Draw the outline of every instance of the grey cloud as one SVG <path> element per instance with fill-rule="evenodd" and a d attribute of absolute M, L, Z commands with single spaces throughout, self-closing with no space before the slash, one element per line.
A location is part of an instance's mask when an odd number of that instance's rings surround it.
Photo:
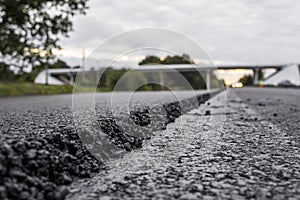
<path fill-rule="evenodd" d="M 99 0 L 90 0 L 90 9 L 86 16 L 77 17 L 74 22 L 75 32 L 71 34 L 70 39 L 64 40 L 64 46 L 93 48 L 99 43 L 110 37 L 125 31 L 145 27 L 159 27 L 171 29 L 181 32 L 189 36 L 204 46 L 212 57 L 217 60 L 224 60 L 251 63 L 273 63 L 300 62 L 299 47 L 300 49 L 300 2 L 295 0 L 277 1 L 267 0 L 263 1 L 257 0 L 231 0 L 227 1 L 219 0 L 214 0 L 164 1 L 155 0 L 151 1 L 142 0 L 124 1 Z"/>

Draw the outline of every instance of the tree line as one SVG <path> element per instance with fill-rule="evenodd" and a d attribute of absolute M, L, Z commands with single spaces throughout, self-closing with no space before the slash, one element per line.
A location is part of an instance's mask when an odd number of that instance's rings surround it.
<path fill-rule="evenodd" d="M 180 57 L 180 55 L 169 55 L 163 58 L 158 57 L 153 55 L 149 55 L 144 58 L 144 59 L 139 62 L 139 65 L 156 64 L 166 64 L 164 65 L 173 64 L 195 64 L 195 63 L 190 57 L 188 54 L 183 53 Z"/>

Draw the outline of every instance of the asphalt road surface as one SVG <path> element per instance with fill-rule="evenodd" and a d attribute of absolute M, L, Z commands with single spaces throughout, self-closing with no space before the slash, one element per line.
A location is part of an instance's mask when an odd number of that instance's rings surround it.
<path fill-rule="evenodd" d="M 73 184 L 68 199 L 272 199 L 300 199 L 300 136 L 299 128 L 300 100 L 300 91 L 296 89 L 278 89 L 244 88 L 228 91 L 226 114 L 223 109 L 224 103 L 219 95 L 213 98 L 209 103 L 178 118 L 175 123 L 169 124 L 167 129 L 159 132 L 140 149 L 132 151 L 123 158 L 111 163 L 108 168 L 91 179 L 81 180 Z M 207 115 L 208 109 L 211 115 Z"/>
<path fill-rule="evenodd" d="M 106 166 L 102 161 L 95 159 L 87 149 L 80 137 L 80 132 L 74 122 L 72 106 L 72 95 L 58 95 L 56 96 L 45 96 L 6 98 L 0 98 L 0 199 L 64 199 L 68 192 L 68 185 L 78 179 L 83 178 L 88 178 L 101 171 Z M 133 95 L 125 92 L 111 93 L 103 93 L 95 95 L 95 112 L 97 115 L 95 119 L 90 119 L 89 113 L 81 113 L 82 121 L 93 122 L 93 130 L 98 134 L 100 130 L 105 132 L 105 136 L 125 152 L 140 147 L 144 139 L 132 136 L 132 130 L 125 130 L 116 123 L 116 117 L 110 115 L 111 110 L 117 111 L 117 117 L 121 116 L 143 126 L 139 131 L 151 133 L 151 126 L 145 127 L 151 114 L 148 107 L 154 105 L 159 105 L 168 111 L 165 116 L 161 121 L 163 125 L 159 128 L 165 128 L 166 123 L 174 121 L 181 113 L 178 102 L 190 97 L 194 97 L 194 92 L 188 91 L 180 91 L 175 93 L 169 92 L 138 92 Z M 84 101 L 83 104 L 87 102 L 93 104 L 90 100 L 94 97 L 93 94 L 80 94 L 75 96 Z M 131 108 L 134 112 L 128 113 L 127 105 L 144 105 L 143 109 L 137 111 Z M 206 96 L 202 98 L 194 98 L 201 103 L 210 96 Z M 197 95 L 205 93 L 205 91 L 196 91 Z M 127 124 L 127 127 L 132 128 L 132 124 Z M 198 105 L 197 101 L 191 108 Z M 186 102 L 190 105 L 191 101 Z"/>
<path fill-rule="evenodd" d="M 164 130 L 157 130 L 148 140 L 138 143 L 128 136 L 122 138 L 121 143 L 130 143 L 129 151 L 122 157 L 104 164 L 92 156 L 83 145 L 74 127 L 70 95 L 39 97 L 7 98 L 0 99 L 0 177 L 0 199 L 155 199 L 270 199 L 299 199 L 300 193 L 300 142 L 299 137 L 300 90 L 296 89 L 262 88 L 245 88 L 226 91 L 227 102 L 224 101 L 224 93 L 219 94 L 201 106 L 179 117 L 175 115 Z M 145 102 L 150 105 L 158 103 L 162 104 L 174 101 L 176 98 L 173 94 L 155 93 L 148 95 L 141 93 L 135 97 L 134 103 Z M 114 106 L 124 106 L 128 100 L 126 94 L 118 94 Z M 109 95 L 96 100 L 101 108 L 111 102 Z M 191 93 L 182 93 L 181 99 L 188 97 Z M 177 107 L 172 104 L 171 111 L 178 112 Z M 112 128 L 110 132 L 118 132 L 118 129 Z M 103 110 L 99 109 L 100 115 Z M 112 127 L 111 123 L 106 124 Z"/>

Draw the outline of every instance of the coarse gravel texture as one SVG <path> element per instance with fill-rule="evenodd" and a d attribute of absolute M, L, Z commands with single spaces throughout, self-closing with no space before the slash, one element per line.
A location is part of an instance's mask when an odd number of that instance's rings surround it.
<path fill-rule="evenodd" d="M 129 152 L 124 158 L 116 160 L 107 165 L 107 169 L 90 179 L 84 179 L 74 182 L 71 186 L 71 192 L 66 199 L 291 199 L 300 199 L 300 156 L 299 113 L 300 108 L 298 99 L 300 95 L 299 90 L 245 88 L 240 90 L 228 90 L 227 95 L 226 113 L 222 99 L 223 93 L 218 95 L 203 106 L 179 117 L 175 122 L 168 125 L 166 130 L 156 132 L 154 137 L 143 144 L 142 148 Z"/>
<path fill-rule="evenodd" d="M 81 142 L 72 124 L 69 107 L 64 107 L 57 108 L 54 106 L 46 106 L 37 108 L 33 107 L 11 109 L 2 107 L 1 113 L 0 156 L 0 199 L 64 199 L 68 192 L 67 185 L 77 178 L 90 177 L 92 173 L 98 172 L 102 167 L 101 163 L 91 156 Z"/>
<path fill-rule="evenodd" d="M 71 95 L 61 95 L 61 96 L 6 98 L 0 99 L 0 166 L 0 199 L 64 199 L 69 192 L 68 185 L 77 180 L 83 178 L 89 178 L 106 169 L 108 167 L 92 156 L 80 139 L 76 128 L 73 119 L 71 103 L 72 102 Z M 117 126 L 113 119 L 103 115 L 102 111 L 106 109 L 106 104 L 110 98 L 109 94 L 104 94 L 99 97 L 103 102 L 99 101 L 96 107 L 98 114 L 98 124 L 107 136 L 122 148 L 128 151 L 142 146 L 143 139 L 134 139 Z M 173 121 L 182 113 L 177 102 L 169 95 L 152 93 L 151 96 L 152 100 L 143 94 L 136 100 L 141 104 L 145 103 L 150 104 L 155 102 L 163 105 L 166 110 L 168 123 Z M 136 123 L 142 126 L 148 123 L 147 118 L 149 110 L 133 110 L 129 115 Z M 203 91 L 198 98 L 198 102 L 202 103 L 210 97 L 210 95 L 202 95 Z M 182 97 L 186 96 L 187 93 L 183 93 Z M 120 105 L 124 102 L 120 101 Z"/>

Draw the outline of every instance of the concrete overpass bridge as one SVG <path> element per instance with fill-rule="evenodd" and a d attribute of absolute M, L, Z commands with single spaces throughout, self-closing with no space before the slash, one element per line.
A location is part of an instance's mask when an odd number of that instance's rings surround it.
<path fill-rule="evenodd" d="M 276 72 L 271 77 L 276 75 L 279 72 L 292 67 L 297 68 L 298 72 L 298 78 L 299 76 L 299 65 L 295 64 L 275 65 L 215 65 L 217 66 L 194 64 L 196 65 L 188 64 L 174 64 L 170 65 L 153 64 L 149 65 L 145 65 L 134 68 L 131 70 L 139 71 L 144 73 L 151 72 L 159 72 L 160 85 L 164 85 L 164 81 L 163 74 L 165 72 L 174 72 L 174 70 L 181 72 L 198 72 L 205 73 L 205 79 L 207 84 L 207 88 L 210 89 L 211 73 L 216 70 L 223 70 L 244 69 L 253 70 L 253 74 L 254 80 L 253 84 L 259 84 L 259 71 L 263 69 L 276 69 Z M 42 84 L 62 85 L 65 84 L 73 84 L 77 73 L 92 73 L 92 71 L 84 71 L 80 69 L 47 69 L 49 70 L 44 70 L 39 73 L 35 80 L 35 83 Z M 105 68 L 100 68 L 97 72 L 101 71 L 105 73 Z"/>
<path fill-rule="evenodd" d="M 205 79 L 207 84 L 207 88 L 210 88 L 211 73 L 216 70 L 227 70 L 240 69 L 244 69 L 253 70 L 254 82 L 255 85 L 259 84 L 259 71 L 262 69 L 276 69 L 276 71 L 279 71 L 284 68 L 288 66 L 289 65 L 218 65 L 214 66 L 204 65 L 179 64 L 175 65 L 150 65 L 140 66 L 137 70 L 143 71 L 146 72 L 156 71 L 161 72 L 161 74 L 164 72 L 171 72 L 175 70 L 179 72 L 205 72 Z M 163 80 L 161 80 L 161 83 L 163 83 Z"/>

